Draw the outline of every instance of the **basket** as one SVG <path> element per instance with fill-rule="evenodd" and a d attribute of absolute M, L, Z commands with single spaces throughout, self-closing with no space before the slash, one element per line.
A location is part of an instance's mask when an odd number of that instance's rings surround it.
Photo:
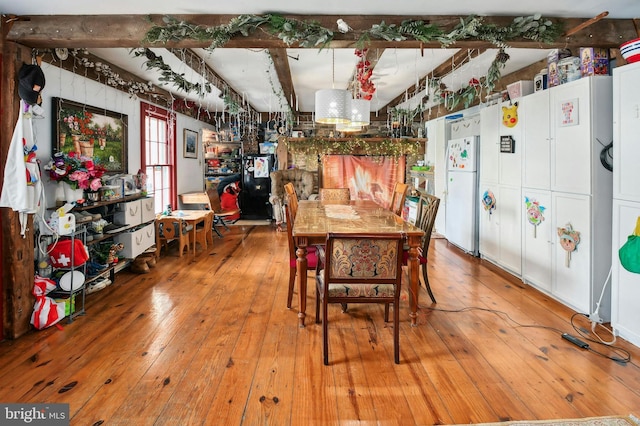
<path fill-rule="evenodd" d="M 640 61 L 640 38 L 628 41 L 620 45 L 620 50 L 623 57 L 628 63 L 632 63 Z"/>

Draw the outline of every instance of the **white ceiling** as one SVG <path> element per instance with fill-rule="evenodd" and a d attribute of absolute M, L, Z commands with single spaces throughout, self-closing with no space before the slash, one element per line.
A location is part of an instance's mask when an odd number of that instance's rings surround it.
<path fill-rule="evenodd" d="M 628 19 L 640 17 L 640 0 L 539 0 L 535 2 L 507 2 L 500 0 L 419 1 L 415 0 L 326 0 L 315 2 L 284 0 L 257 1 L 253 0 L 237 0 L 232 2 L 192 0 L 111 0 L 107 2 L 79 2 L 75 0 L 60 0 L 48 2 L 37 0 L 0 0 L 0 10 L 3 14 L 30 15 L 169 14 L 261 14 L 271 12 L 307 15 L 342 15 L 348 23 L 348 15 L 399 15 L 409 17 L 413 15 L 487 15 L 524 16 L 539 13 L 546 17 L 572 17 L 591 18 L 605 11 L 610 12 L 607 18 Z M 268 51 L 259 49 L 235 49 L 219 48 L 214 51 L 195 49 L 203 61 L 249 102 L 254 109 L 260 112 L 274 112 L 283 110 L 283 103 L 289 103 L 289 99 L 284 99 L 274 66 Z M 295 111 L 312 112 L 315 91 L 322 88 L 347 88 L 358 59 L 352 49 L 287 49 L 294 89 L 299 101 L 290 107 Z M 378 51 L 368 53 L 378 60 L 372 79 L 377 88 L 372 103 L 372 110 L 385 115 L 381 108 L 391 100 L 404 93 L 409 100 L 416 94 L 407 92 L 417 81 L 458 51 L 454 49 L 425 49 L 422 56 L 419 49 L 386 49 L 381 55 Z M 136 58 L 123 48 L 91 49 L 91 53 L 119 67 L 155 84 L 160 84 L 157 73 L 145 70 L 143 58 Z M 450 88 L 455 90 L 468 82 L 470 78 L 484 76 L 497 51 L 490 49 L 466 65 L 454 71 L 442 81 Z M 508 74 L 546 57 L 548 49 L 508 49 L 510 58 L 501 74 Z M 193 82 L 203 82 L 202 74 L 190 68 L 166 49 L 153 49 L 171 68 Z M 221 111 L 224 107 L 218 88 L 202 99 L 193 94 L 181 93 L 172 86 L 163 86 L 177 96 L 192 100 L 210 111 Z"/>
<path fill-rule="evenodd" d="M 186 0 L 111 0 L 107 2 L 92 2 L 72 0 L 59 0 L 47 2 L 40 0 L 0 0 L 0 9 L 5 14 L 28 15 L 85 15 L 108 14 L 259 14 L 271 12 L 310 15 L 333 15 L 337 14 L 352 15 L 466 15 L 471 14 L 486 15 L 518 16 L 539 13 L 552 17 L 577 17 L 590 18 L 609 10 L 609 17 L 618 19 L 640 17 L 640 3 L 636 0 L 538 0 L 534 2 L 507 2 L 503 0 L 457 0 L 453 1 L 415 0 L 332 0 L 312 1 L 276 0 L 263 1 L 251 0 L 221 1 Z"/>

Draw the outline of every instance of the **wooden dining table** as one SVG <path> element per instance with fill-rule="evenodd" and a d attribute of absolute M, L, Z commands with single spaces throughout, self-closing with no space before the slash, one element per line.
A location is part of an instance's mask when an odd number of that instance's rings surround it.
<path fill-rule="evenodd" d="M 333 201 L 327 202 L 312 200 L 300 200 L 292 231 L 296 246 L 297 265 L 296 280 L 298 285 L 299 303 L 298 319 L 300 328 L 305 326 L 307 290 L 307 247 L 321 244 L 325 244 L 328 233 L 399 233 L 403 235 L 406 243 L 409 247 L 409 296 L 411 325 L 415 327 L 417 316 L 419 276 L 419 263 L 418 256 L 424 231 L 372 201 L 362 200 L 355 200 L 340 202 Z"/>

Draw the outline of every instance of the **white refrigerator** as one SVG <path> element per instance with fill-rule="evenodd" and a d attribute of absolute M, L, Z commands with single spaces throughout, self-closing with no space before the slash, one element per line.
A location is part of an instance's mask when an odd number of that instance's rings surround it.
<path fill-rule="evenodd" d="M 447 145 L 447 166 L 446 175 L 447 187 L 446 206 L 445 235 L 448 241 L 465 251 L 476 256 L 478 255 L 478 180 L 477 176 L 478 162 L 478 136 L 471 136 L 463 138 L 448 140 Z"/>

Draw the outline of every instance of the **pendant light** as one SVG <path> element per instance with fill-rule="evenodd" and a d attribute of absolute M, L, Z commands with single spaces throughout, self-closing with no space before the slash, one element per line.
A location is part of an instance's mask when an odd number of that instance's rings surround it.
<path fill-rule="evenodd" d="M 340 123 L 336 124 L 336 131 L 346 133 L 353 133 L 362 131 L 362 126 L 360 125 L 355 124 L 351 123 Z"/>
<path fill-rule="evenodd" d="M 350 124 L 354 126 L 366 126 L 370 124 L 370 113 L 371 103 L 369 100 L 361 99 L 351 99 L 349 105 L 349 112 Z"/>
<path fill-rule="evenodd" d="M 326 124 L 349 123 L 348 104 L 351 97 L 349 91 L 333 88 L 331 89 L 324 89 L 316 91 L 315 96 L 315 121 L 319 123 Z M 335 85 L 335 72 L 334 67 L 335 53 L 332 49 L 332 85 Z"/>

